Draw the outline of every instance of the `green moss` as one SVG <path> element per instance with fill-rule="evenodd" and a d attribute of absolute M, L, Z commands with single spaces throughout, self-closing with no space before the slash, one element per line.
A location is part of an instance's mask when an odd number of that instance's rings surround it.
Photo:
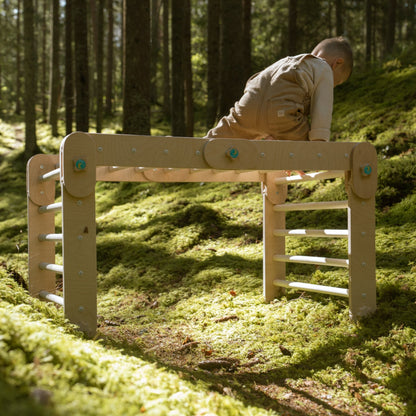
<path fill-rule="evenodd" d="M 40 414 L 127 415 L 132 414 L 179 415 L 342 414 L 412 414 L 416 412 L 415 382 L 416 266 L 414 137 L 416 133 L 414 95 L 407 86 L 415 82 L 416 70 L 403 64 L 403 60 L 369 73 L 359 74 L 336 90 L 333 130 L 335 140 L 372 141 L 379 155 L 379 184 L 377 194 L 377 312 L 359 323 L 349 320 L 347 299 L 289 290 L 268 305 L 262 298 L 262 199 L 258 184 L 97 183 L 96 191 L 99 331 L 95 340 L 88 340 L 64 319 L 62 309 L 31 298 L 21 286 L 27 282 L 27 250 L 25 168 L 21 157 L 22 143 L 15 144 L 15 131 L 23 126 L 0 122 L 0 199 L 0 405 L 9 415 Z M 347 288 L 348 271 L 328 267 L 294 264 L 287 265 L 287 279 Z M 347 199 L 342 179 L 289 186 L 289 202 Z M 287 238 L 287 253 L 348 258 L 347 240 Z M 348 228 L 346 211 L 288 213 L 287 228 Z M 56 153 L 60 139 L 50 139 L 50 129 L 40 125 L 39 132 L 41 150 Z M 229 364 L 206 370 L 200 363 L 216 359 Z M 168 134 L 166 124 L 154 129 L 154 134 Z M 109 132 L 121 128 L 116 120 Z M 63 260 L 57 245 L 57 261 Z"/>

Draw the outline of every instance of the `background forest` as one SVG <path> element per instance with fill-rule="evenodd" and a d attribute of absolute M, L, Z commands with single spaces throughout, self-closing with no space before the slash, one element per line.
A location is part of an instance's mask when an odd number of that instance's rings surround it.
<path fill-rule="evenodd" d="M 118 118 L 118 130 L 127 133 L 150 134 L 150 128 L 164 125 L 166 132 L 179 136 L 193 136 L 195 127 L 201 135 L 216 122 L 219 116 L 224 115 L 240 95 L 249 76 L 286 55 L 308 52 L 324 37 L 344 35 L 351 41 L 355 52 L 356 72 L 401 54 L 408 54 L 415 39 L 415 0 L 409 0 L 199 0 L 2 0 L 0 8 L 0 110 L 3 116 L 24 114 L 26 126 L 26 157 L 36 152 L 36 121 L 50 124 L 53 136 L 58 136 L 59 120 L 65 120 L 65 132 L 94 130 L 99 132 Z"/>
<path fill-rule="evenodd" d="M 142 415 L 165 416 L 356 416 L 412 416 L 416 415 L 416 95 L 415 0 L 255 0 L 67 0 L 1 0 L 0 5 L 0 353 L 0 413 L 9 416 Z M 169 135 L 202 136 L 240 95 L 247 77 L 285 55 L 309 51 L 322 37 L 346 35 L 354 47 L 356 66 L 350 81 L 335 89 L 332 139 L 338 141 L 369 141 L 376 147 L 378 159 L 378 186 L 376 197 L 377 310 L 371 317 L 355 322 L 350 319 L 347 299 L 291 290 L 267 304 L 262 295 L 262 197 L 257 183 L 96 183 L 98 325 L 96 338 L 89 339 L 65 319 L 62 308 L 30 296 L 27 289 L 28 275 L 26 159 L 36 151 L 57 155 L 62 138 L 73 130 Z M 288 203 L 345 200 L 345 182 L 339 178 L 289 186 Z M 286 254 L 345 258 L 349 254 L 346 240 L 287 238 Z M 347 288 L 348 272 L 325 266 L 288 264 L 287 279 Z M 347 228 L 346 213 L 332 210 L 287 213 L 287 228 Z M 56 263 L 62 263 L 62 246 L 56 245 Z M 57 275 L 56 292 L 62 295 L 62 278 Z M 60 232 L 62 217 L 58 212 L 56 232 Z"/>

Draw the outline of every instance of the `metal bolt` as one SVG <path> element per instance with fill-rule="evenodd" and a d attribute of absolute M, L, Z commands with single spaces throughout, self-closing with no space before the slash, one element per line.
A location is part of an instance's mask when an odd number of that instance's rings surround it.
<path fill-rule="evenodd" d="M 44 169 L 44 165 L 40 165 L 40 169 Z"/>
<path fill-rule="evenodd" d="M 83 276 L 84 274 L 84 273 L 81 269 L 78 273 L 79 276 Z"/>
<path fill-rule="evenodd" d="M 132 148 L 131 151 L 133 153 L 137 152 L 136 151 L 136 148 Z"/>
<path fill-rule="evenodd" d="M 41 195 L 44 195 L 45 193 L 42 189 L 40 192 Z"/>
<path fill-rule="evenodd" d="M 321 152 L 320 154 L 319 152 L 317 155 L 318 158 L 321 158 L 322 156 Z"/>
<path fill-rule="evenodd" d="M 164 153 L 167 154 L 169 153 L 169 150 L 168 149 L 164 149 Z"/>
<path fill-rule="evenodd" d="M 200 150 L 198 150 L 194 153 L 198 156 L 202 154 L 201 153 Z"/>
<path fill-rule="evenodd" d="M 364 232 L 363 230 L 361 233 L 362 236 L 365 236 L 366 234 L 365 230 Z"/>
<path fill-rule="evenodd" d="M 289 153 L 289 157 L 292 158 L 294 158 L 294 153 L 290 152 L 292 153 Z"/>
<path fill-rule="evenodd" d="M 366 203 L 363 201 L 361 203 L 362 206 L 365 206 Z"/>
<path fill-rule="evenodd" d="M 361 296 L 364 298 L 366 298 L 366 293 L 362 293 Z"/>
<path fill-rule="evenodd" d="M 82 204 L 82 201 L 80 200 L 79 200 L 75 203 L 79 206 L 83 205 Z"/>
<path fill-rule="evenodd" d="M 99 151 L 97 152 L 102 152 L 103 151 L 103 147 L 99 146 L 97 150 Z"/>
<path fill-rule="evenodd" d="M 347 154 L 346 152 L 344 155 L 345 158 L 348 158 L 349 156 L 348 152 Z"/>
<path fill-rule="evenodd" d="M 78 237 L 78 240 L 82 240 L 83 238 L 83 236 L 82 235 L 78 235 L 77 239 Z"/>
<path fill-rule="evenodd" d="M 261 158 L 264 158 L 265 157 L 265 153 L 263 152 L 261 152 L 260 155 Z"/>
<path fill-rule="evenodd" d="M 83 312 L 84 311 L 84 307 L 82 306 L 81 306 L 78 308 L 79 312 Z"/>
<path fill-rule="evenodd" d="M 361 264 L 363 268 L 364 267 L 366 266 L 366 262 L 362 262 Z"/>

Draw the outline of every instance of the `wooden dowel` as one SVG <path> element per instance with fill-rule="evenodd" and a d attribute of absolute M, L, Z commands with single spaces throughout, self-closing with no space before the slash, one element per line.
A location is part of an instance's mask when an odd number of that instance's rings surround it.
<path fill-rule="evenodd" d="M 343 209 L 348 208 L 348 201 L 329 201 L 327 202 L 320 202 L 298 203 L 275 205 L 273 209 L 276 212 L 303 211 L 306 210 L 320 210 L 339 209 Z"/>
<path fill-rule="evenodd" d="M 38 238 L 40 242 L 41 241 L 56 241 L 54 242 L 62 241 L 63 237 L 63 234 L 39 234 Z"/>
<path fill-rule="evenodd" d="M 40 262 L 39 266 L 41 270 L 46 270 L 53 271 L 59 274 L 63 274 L 63 267 L 64 266 L 55 264 L 47 263 L 43 263 L 45 262 L 41 263 Z"/>
<path fill-rule="evenodd" d="M 277 261 L 291 263 L 297 263 L 310 264 L 330 266 L 338 267 L 342 267 L 349 268 L 349 261 L 345 259 L 341 259 L 321 257 L 310 256 L 290 255 L 274 255 L 272 260 Z"/>
<path fill-rule="evenodd" d="M 54 180 L 59 178 L 60 174 L 60 168 L 55 169 L 47 173 L 40 176 L 39 178 L 41 181 Z"/>
<path fill-rule="evenodd" d="M 312 181 L 344 177 L 345 171 L 320 171 L 316 172 L 308 173 L 304 175 L 297 175 L 286 177 L 276 178 L 275 181 L 276 184 L 282 184 L 295 183 Z"/>
<path fill-rule="evenodd" d="M 111 172 L 127 169 L 130 167 L 120 166 L 109 166 L 107 167 L 109 172 Z"/>
<path fill-rule="evenodd" d="M 342 238 L 348 238 L 348 230 L 338 229 L 309 230 L 305 229 L 276 229 L 273 234 L 277 237 L 285 236 L 304 237 L 321 237 Z"/>
<path fill-rule="evenodd" d="M 57 211 L 62 209 L 62 202 L 58 202 L 60 203 L 57 203 L 41 206 L 38 208 L 39 213 L 45 213 L 53 211 Z"/>
<path fill-rule="evenodd" d="M 64 302 L 63 297 L 53 294 L 50 293 L 46 291 L 41 291 L 39 294 L 40 297 L 58 304 L 62 306 L 64 306 Z"/>
<path fill-rule="evenodd" d="M 274 280 L 274 285 L 292 289 L 297 289 L 309 291 L 319 293 L 335 295 L 345 297 L 349 297 L 349 293 L 348 289 L 341 288 L 321 285 L 307 283 L 299 282 L 292 282 L 284 280 L 280 280 L 276 279 L 278 280 Z"/>

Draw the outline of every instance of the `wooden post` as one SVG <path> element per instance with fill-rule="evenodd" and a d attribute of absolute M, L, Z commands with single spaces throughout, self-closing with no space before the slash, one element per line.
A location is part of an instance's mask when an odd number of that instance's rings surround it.
<path fill-rule="evenodd" d="M 285 280 L 286 266 L 284 262 L 277 262 L 273 260 L 274 255 L 278 254 L 285 255 L 285 236 L 275 236 L 274 231 L 278 229 L 285 229 L 285 212 L 275 212 L 273 208 L 275 204 L 283 204 L 287 196 L 287 185 L 276 185 L 275 179 L 285 175 L 283 171 L 278 172 L 265 174 L 262 184 L 263 202 L 263 294 L 266 302 L 269 302 L 278 296 L 283 294 L 285 290 L 281 287 L 274 286 L 274 280 L 277 279 Z"/>
<path fill-rule="evenodd" d="M 36 155 L 29 160 L 27 166 L 27 197 L 28 219 L 28 246 L 29 258 L 28 262 L 29 276 L 29 293 L 33 296 L 39 297 L 40 291 L 46 291 L 54 294 L 56 287 L 56 276 L 54 272 L 40 269 L 39 264 L 43 262 L 48 263 L 55 263 L 55 243 L 51 241 L 39 241 L 39 234 L 49 234 L 55 232 L 55 223 L 54 212 L 40 213 L 38 207 L 54 203 L 55 197 L 55 180 L 43 181 L 40 180 L 40 176 L 55 169 L 58 159 L 57 155 Z"/>
<path fill-rule="evenodd" d="M 87 133 L 73 133 L 65 138 L 61 146 L 61 165 L 62 201 L 63 205 L 62 212 L 64 279 L 64 311 L 66 318 L 79 326 L 81 330 L 91 337 L 95 335 L 97 322 L 96 277 L 96 236 L 95 213 L 95 184 L 96 180 L 95 143 Z"/>
<path fill-rule="evenodd" d="M 369 143 L 360 143 L 353 149 L 352 156 L 351 176 L 347 178 L 349 237 L 348 251 L 349 257 L 349 291 L 350 315 L 352 319 L 357 319 L 376 311 L 376 270 L 375 247 L 375 196 L 377 184 L 377 158 L 375 148 Z"/>

